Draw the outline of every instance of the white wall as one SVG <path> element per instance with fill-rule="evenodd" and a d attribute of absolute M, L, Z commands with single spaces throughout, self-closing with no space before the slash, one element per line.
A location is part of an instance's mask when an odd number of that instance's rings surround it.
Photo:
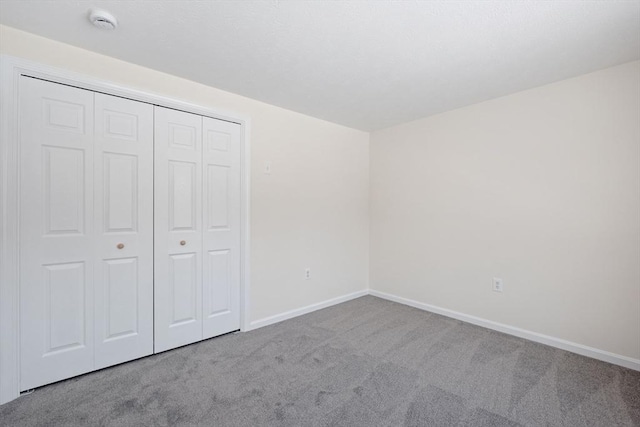
<path fill-rule="evenodd" d="M 633 62 L 372 133 L 370 150 L 371 188 L 371 288 L 406 298 L 585 345 L 639 360 L 640 354 L 640 62 Z M 490 291 L 493 276 L 504 279 L 505 291 L 501 294 Z"/>
<path fill-rule="evenodd" d="M 303 115 L 173 76 L 77 48 L 0 25 L 0 53 L 16 56 L 80 73 L 145 91 L 224 111 L 231 111 L 251 117 L 251 284 L 250 317 L 253 321 L 368 288 L 368 249 L 369 245 L 368 200 L 368 134 Z M 272 160 L 272 175 L 263 174 L 264 162 Z M 304 280 L 305 267 L 311 267 L 312 280 Z"/>
<path fill-rule="evenodd" d="M 48 64 L 143 90 L 218 109 L 234 111 L 252 117 L 252 194 L 251 320 L 257 320 L 367 288 L 371 273 L 371 288 L 638 359 L 640 355 L 640 123 L 640 62 L 635 62 L 372 133 L 369 165 L 369 135 L 210 87 L 5 27 L 0 25 L 0 52 Z M 492 276 L 504 278 L 506 289 L 501 295 L 490 291 Z M 272 160 L 272 175 L 261 173 L 266 160 Z M 312 268 L 312 281 L 302 279 L 305 267 Z M 372 221 L 369 225 L 369 193 Z"/>

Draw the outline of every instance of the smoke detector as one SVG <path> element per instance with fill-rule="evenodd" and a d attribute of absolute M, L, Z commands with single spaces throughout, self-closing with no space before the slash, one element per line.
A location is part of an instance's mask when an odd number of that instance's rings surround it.
<path fill-rule="evenodd" d="M 106 11 L 99 9 L 91 9 L 89 12 L 89 20 L 92 24 L 101 29 L 108 30 L 114 30 L 118 25 L 117 19 L 110 13 Z"/>

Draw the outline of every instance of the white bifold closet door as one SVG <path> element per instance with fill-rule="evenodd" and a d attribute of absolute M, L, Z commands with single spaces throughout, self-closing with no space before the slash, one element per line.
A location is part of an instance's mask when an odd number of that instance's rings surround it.
<path fill-rule="evenodd" d="M 152 210 L 153 176 L 153 106 L 22 76 L 20 80 L 20 333 L 21 357 L 20 388 L 24 390 L 153 353 L 153 214 Z"/>
<path fill-rule="evenodd" d="M 239 329 L 240 319 L 240 125 L 160 107 L 155 107 L 155 309 L 155 351 L 159 352 Z"/>
<path fill-rule="evenodd" d="M 95 237 L 94 244 L 96 260 L 95 271 L 95 370 L 153 353 L 153 105 L 112 96 L 95 93 L 95 155 L 94 170 Z"/>

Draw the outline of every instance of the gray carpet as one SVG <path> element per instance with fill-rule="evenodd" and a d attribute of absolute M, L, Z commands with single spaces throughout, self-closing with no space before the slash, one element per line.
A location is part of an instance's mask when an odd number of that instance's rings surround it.
<path fill-rule="evenodd" d="M 513 426 L 522 425 L 593 426 L 640 425 L 640 373 L 398 304 L 367 296 L 252 332 L 228 335 L 44 387 L 0 407 L 0 426 L 60 425 L 167 426 L 403 426 Z"/>

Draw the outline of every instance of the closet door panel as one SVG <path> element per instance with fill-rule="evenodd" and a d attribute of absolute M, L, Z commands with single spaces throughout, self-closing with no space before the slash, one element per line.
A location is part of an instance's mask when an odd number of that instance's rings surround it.
<path fill-rule="evenodd" d="M 152 354 L 153 348 L 153 105 L 103 94 L 95 93 L 95 198 L 96 202 L 95 221 L 96 238 L 94 243 L 97 260 L 95 271 L 96 292 L 95 297 L 95 342 L 96 346 L 95 365 L 97 369 Z"/>
<path fill-rule="evenodd" d="M 93 370 L 93 295 L 94 291 L 93 222 L 93 92 L 22 76 L 20 80 L 20 233 L 20 347 L 21 361 L 20 390 L 33 388 Z"/>
<path fill-rule="evenodd" d="M 196 115 L 155 106 L 155 268 L 155 353 L 197 341 L 202 339 L 202 144 L 202 118 Z"/>
<path fill-rule="evenodd" d="M 203 301 L 203 337 L 208 338 L 239 329 L 240 324 L 240 158 L 240 125 L 210 118 L 204 116 L 203 121 L 204 148 L 203 152 L 204 168 L 204 238 Z"/>
<path fill-rule="evenodd" d="M 198 290 L 199 284 L 198 280 L 197 261 L 198 255 L 192 252 L 190 253 L 180 253 L 169 255 L 169 283 L 170 291 L 171 311 L 170 328 L 196 322 L 198 321 Z"/>

